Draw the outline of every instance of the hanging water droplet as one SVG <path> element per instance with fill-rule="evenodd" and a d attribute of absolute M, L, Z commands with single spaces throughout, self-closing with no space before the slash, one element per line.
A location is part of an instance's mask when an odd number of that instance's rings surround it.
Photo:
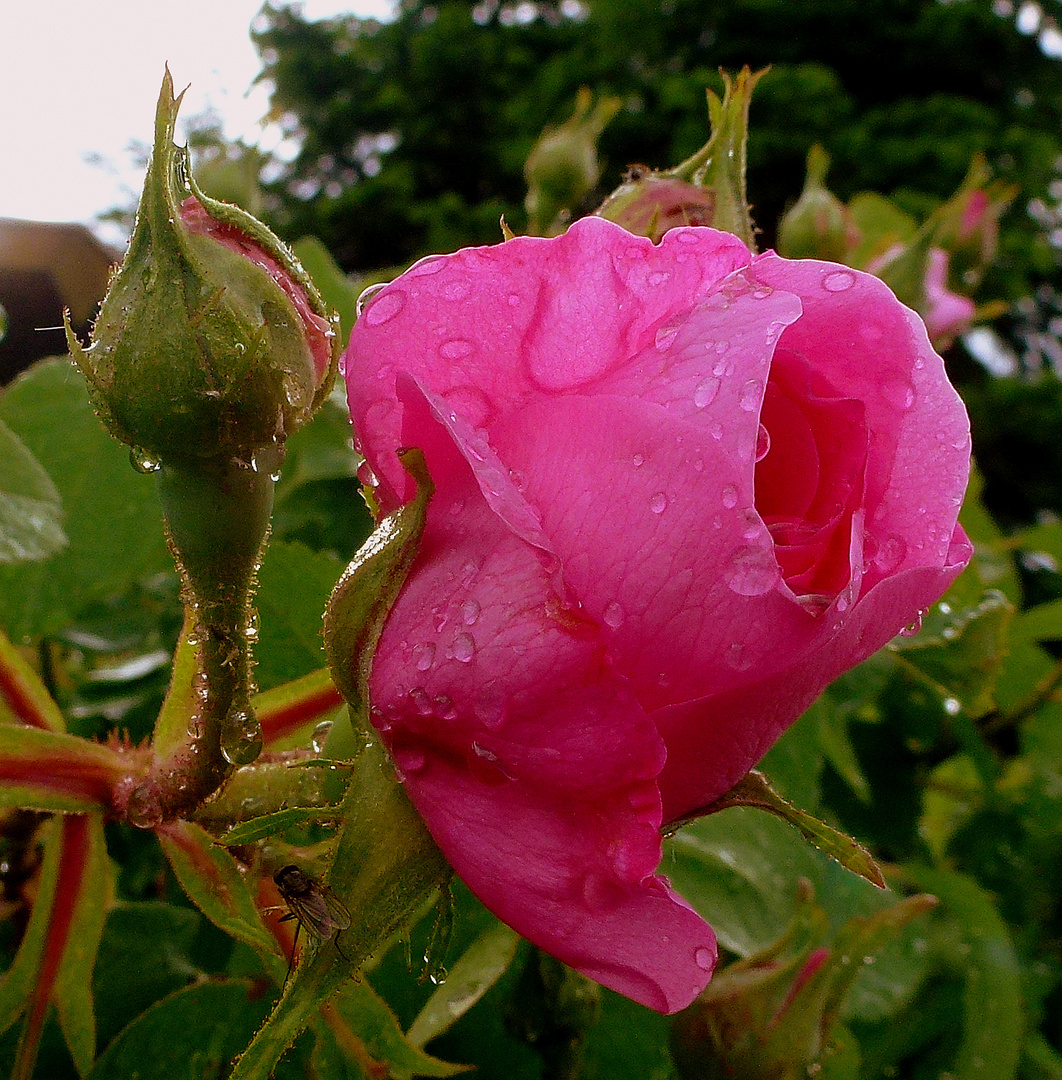
<path fill-rule="evenodd" d="M 225 759 L 234 765 L 246 765 L 257 759 L 263 747 L 263 739 L 261 726 L 253 710 L 249 708 L 238 708 L 230 711 L 224 722 L 221 737 L 221 750 Z"/>
<path fill-rule="evenodd" d="M 771 445 L 770 435 L 765 426 L 761 423 L 758 428 L 756 449 L 755 454 L 755 460 L 757 463 L 765 458 L 770 449 Z"/>
<path fill-rule="evenodd" d="M 323 753 L 326 741 L 333 727 L 333 721 L 329 720 L 324 720 L 316 725 L 311 735 L 311 748 L 315 754 L 319 754 Z"/>
<path fill-rule="evenodd" d="M 152 456 L 145 449 L 138 447 L 132 447 L 129 452 L 129 457 L 130 463 L 135 470 L 141 473 L 148 474 L 158 471 L 161 467 L 161 462 Z"/>
<path fill-rule="evenodd" d="M 912 637 L 917 635 L 921 629 L 923 616 L 920 611 L 914 620 L 899 631 L 900 635 L 906 637 Z"/>

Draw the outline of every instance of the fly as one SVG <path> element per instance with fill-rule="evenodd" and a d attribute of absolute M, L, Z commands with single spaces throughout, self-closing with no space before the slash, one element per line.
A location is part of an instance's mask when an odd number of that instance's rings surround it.
<path fill-rule="evenodd" d="M 281 921 L 297 919 L 296 940 L 299 927 L 304 927 L 311 936 L 322 942 L 327 942 L 351 925 L 351 917 L 349 911 L 328 887 L 319 882 L 296 865 L 288 865 L 274 873 L 274 883 L 289 908 L 289 913 L 281 917 Z M 337 940 L 337 949 L 343 954 Z M 294 942 L 292 960 L 294 960 Z"/>

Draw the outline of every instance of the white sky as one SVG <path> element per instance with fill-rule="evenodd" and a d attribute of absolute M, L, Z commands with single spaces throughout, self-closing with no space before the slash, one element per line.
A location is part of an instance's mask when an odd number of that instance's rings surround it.
<path fill-rule="evenodd" d="M 143 177 L 132 169 L 127 147 L 134 139 L 150 144 L 154 110 L 167 61 L 178 92 L 189 83 L 180 116 L 189 117 L 212 106 L 221 117 L 227 136 L 270 146 L 277 132 L 263 132 L 259 122 L 269 104 L 267 87 L 249 88 L 261 68 L 248 31 L 263 0 L 3 0 L 0 18 L 0 216 L 49 221 L 80 221 L 91 224 L 96 213 L 131 202 L 130 192 L 139 192 Z M 309 20 L 349 11 L 364 16 L 387 17 L 393 0 L 306 0 L 300 5 Z M 85 163 L 86 154 L 96 154 L 112 164 L 107 169 Z"/>

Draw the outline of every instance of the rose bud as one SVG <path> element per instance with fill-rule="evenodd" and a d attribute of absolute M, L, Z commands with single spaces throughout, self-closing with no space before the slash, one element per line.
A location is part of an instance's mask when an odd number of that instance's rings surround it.
<path fill-rule="evenodd" d="M 218 458 L 250 462 L 261 448 L 278 447 L 327 395 L 339 349 L 336 325 L 308 276 L 285 246 L 261 223 L 235 206 L 210 199 L 199 190 L 188 169 L 187 152 L 172 143 L 179 103 L 167 70 L 157 108 L 153 151 L 128 253 L 110 285 L 93 332 L 93 345 L 85 351 L 70 334 L 71 353 L 86 377 L 100 417 L 116 437 L 141 451 L 146 460 Z"/>
<path fill-rule="evenodd" d="M 835 264 L 752 254 L 736 236 L 706 228 L 674 228 L 657 244 L 591 216 L 554 239 L 524 238 L 423 260 L 371 298 L 362 311 L 342 361 L 356 434 L 377 479 L 375 498 L 384 515 L 414 496 L 396 450 L 420 447 L 435 487 L 416 559 L 379 638 L 369 682 L 372 715 L 411 799 L 454 868 L 489 908 L 539 947 L 605 985 L 663 1013 L 683 1008 L 707 985 L 716 957 L 714 933 L 658 873 L 662 827 L 706 807 L 734 786 L 831 680 L 881 647 L 939 597 L 968 561 L 972 549 L 956 520 L 970 468 L 969 421 L 920 320 L 878 278 Z"/>
<path fill-rule="evenodd" d="M 561 126 L 545 130 L 530 152 L 524 170 L 529 189 L 525 202 L 531 234 L 546 235 L 562 230 L 579 204 L 591 193 L 601 177 L 597 153 L 597 142 L 602 132 L 621 106 L 619 98 L 602 97 L 591 112 L 592 94 L 586 87 L 579 89 L 573 116 Z"/>
<path fill-rule="evenodd" d="M 850 210 L 825 187 L 825 179 L 829 164 L 829 157 L 821 146 L 814 145 L 808 153 L 805 186 L 798 200 L 783 216 L 779 224 L 778 245 L 779 253 L 789 258 L 811 257 L 850 263 L 852 254 L 859 244 L 861 237 Z"/>

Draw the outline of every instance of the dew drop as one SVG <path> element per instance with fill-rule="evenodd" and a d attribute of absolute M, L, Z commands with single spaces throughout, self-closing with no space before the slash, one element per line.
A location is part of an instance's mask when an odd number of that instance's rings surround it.
<path fill-rule="evenodd" d="M 466 626 L 473 626 L 479 619 L 481 612 L 481 605 L 474 599 L 468 599 L 462 606 L 462 620 Z"/>
<path fill-rule="evenodd" d="M 845 270 L 839 270 L 826 275 L 822 282 L 824 289 L 830 292 L 837 293 L 845 291 L 852 287 L 856 280 L 855 276 L 851 271 Z"/>
<path fill-rule="evenodd" d="M 701 381 L 695 389 L 693 398 L 694 404 L 697 408 L 704 408 L 713 402 L 717 396 L 720 388 L 720 380 L 715 377 L 708 377 Z"/>
<path fill-rule="evenodd" d="M 694 953 L 694 961 L 699 968 L 705 971 L 710 971 L 713 967 L 715 956 L 713 950 L 703 946 L 696 949 Z"/>
<path fill-rule="evenodd" d="M 149 474 L 158 471 L 161 467 L 161 462 L 152 456 L 145 450 L 139 447 L 132 447 L 129 452 L 129 457 L 130 463 L 136 471 L 145 474 Z"/>
<path fill-rule="evenodd" d="M 324 751 L 325 744 L 333 726 L 333 721 L 329 720 L 324 720 L 316 725 L 311 735 L 311 748 L 315 754 L 320 754 Z"/>
<path fill-rule="evenodd" d="M 961 712 L 962 706 L 960 701 L 953 697 L 946 697 L 943 701 L 943 708 L 947 715 L 952 716 L 956 716 Z"/>
<path fill-rule="evenodd" d="M 736 487 L 731 484 L 727 484 L 722 491 L 722 502 L 724 507 L 728 509 L 732 509 L 737 505 L 738 495 Z"/>
<path fill-rule="evenodd" d="M 474 344 L 466 339 L 459 338 L 455 338 L 442 343 L 439 347 L 439 353 L 443 358 L 451 360 L 458 360 L 472 353 L 474 349 Z"/>
<path fill-rule="evenodd" d="M 357 478 L 362 485 L 366 487 L 374 487 L 378 486 L 379 481 L 368 462 L 363 460 L 359 465 L 357 469 Z"/>
<path fill-rule="evenodd" d="M 456 301 L 463 299 L 468 296 L 471 290 L 471 286 L 468 281 L 458 279 L 446 282 L 442 287 L 441 292 L 442 296 L 447 300 Z"/>
<path fill-rule="evenodd" d="M 721 421 L 717 420 L 710 425 L 709 431 L 713 439 L 720 440 L 723 434 L 723 426 Z"/>
<path fill-rule="evenodd" d="M 887 538 L 879 547 L 872 561 L 875 568 L 884 574 L 890 574 L 900 566 L 907 554 L 907 544 L 902 537 L 894 535 Z"/>
<path fill-rule="evenodd" d="M 752 658 L 745 646 L 740 643 L 735 642 L 730 645 L 726 653 L 726 662 L 733 669 L 740 672 L 747 670 L 752 666 Z"/>
<path fill-rule="evenodd" d="M 727 575 L 727 582 L 730 589 L 739 595 L 748 596 L 762 595 L 770 591 L 777 583 L 781 575 L 778 563 L 769 550 L 759 546 L 749 545 L 737 549 L 730 558 Z"/>
<path fill-rule="evenodd" d="M 401 780 L 406 776 L 423 771 L 426 765 L 426 756 L 422 750 L 409 747 L 395 747 L 391 752 Z"/>
<path fill-rule="evenodd" d="M 740 392 L 739 399 L 739 405 L 742 410 L 750 413 L 759 407 L 764 384 L 759 379 L 751 379 L 744 384 Z"/>
<path fill-rule="evenodd" d="M 670 279 L 670 273 L 666 271 L 654 271 L 649 274 L 646 280 L 648 285 L 656 287 L 665 283 Z"/>
<path fill-rule="evenodd" d="M 423 716 L 430 716 L 433 712 L 433 705 L 430 697 L 423 687 L 415 687 L 409 691 L 408 695 L 418 713 Z"/>
<path fill-rule="evenodd" d="M 667 498 L 664 492 L 656 492 L 650 497 L 649 504 L 650 510 L 655 514 L 662 514 L 667 506 Z"/>
<path fill-rule="evenodd" d="M 623 624 L 626 618 L 626 614 L 623 608 L 617 602 L 613 601 L 607 605 L 602 616 L 604 623 L 612 629 L 616 629 Z"/>
<path fill-rule="evenodd" d="M 641 453 L 636 453 L 632 459 L 633 463 L 636 468 L 640 468 L 644 464 L 645 458 Z"/>
<path fill-rule="evenodd" d="M 906 637 L 912 637 L 917 635 L 921 629 L 923 616 L 920 611 L 913 621 L 900 630 L 900 635 Z"/>
<path fill-rule="evenodd" d="M 253 710 L 246 708 L 238 708 L 231 711 L 225 719 L 221 736 L 221 746 L 222 754 L 229 763 L 239 766 L 248 764 L 257 759 L 263 747 L 263 739 L 261 726 Z"/>
<path fill-rule="evenodd" d="M 457 715 L 457 709 L 452 699 L 446 695 L 438 695 L 433 699 L 432 706 L 432 712 L 439 718 L 445 720 L 453 720 Z"/>
<path fill-rule="evenodd" d="M 678 332 L 678 327 L 663 327 L 658 330 L 655 336 L 655 346 L 657 350 L 663 352 L 668 349 L 676 337 Z"/>
<path fill-rule="evenodd" d="M 453 655 L 456 660 L 463 663 L 467 663 L 471 662 L 475 654 L 476 648 L 475 642 L 472 636 L 467 633 L 460 633 L 455 637 L 453 645 Z"/>
<path fill-rule="evenodd" d="M 436 651 L 436 645 L 431 642 L 426 643 L 419 643 L 412 649 L 412 657 L 417 670 L 423 672 L 429 670 L 432 666 L 434 662 Z"/>
<path fill-rule="evenodd" d="M 386 283 L 372 285 L 362 292 L 356 304 L 356 310 L 359 318 L 363 317 L 368 325 L 377 326 L 387 322 L 396 316 L 406 304 L 406 294 L 400 289 L 394 290 L 373 303 L 373 298 L 386 287 Z"/>

